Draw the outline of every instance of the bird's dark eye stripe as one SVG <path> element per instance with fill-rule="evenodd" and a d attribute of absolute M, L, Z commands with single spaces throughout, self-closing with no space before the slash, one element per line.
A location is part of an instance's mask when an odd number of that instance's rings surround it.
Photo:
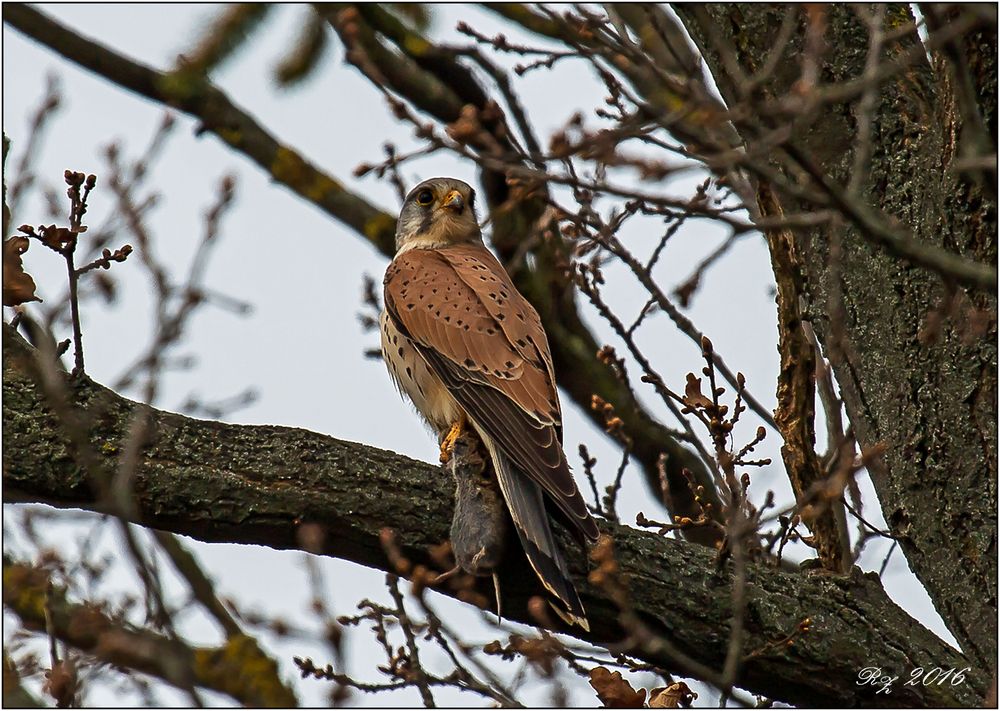
<path fill-rule="evenodd" d="M 433 198 L 433 194 L 429 189 L 424 189 L 419 192 L 416 197 L 418 203 L 422 205 L 426 205 L 432 202 Z"/>

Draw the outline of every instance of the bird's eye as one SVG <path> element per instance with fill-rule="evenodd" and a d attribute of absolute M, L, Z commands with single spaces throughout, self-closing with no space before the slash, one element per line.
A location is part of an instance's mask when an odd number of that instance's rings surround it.
<path fill-rule="evenodd" d="M 426 189 L 419 192 L 416 197 L 418 204 L 423 205 L 429 205 L 433 200 L 433 193 L 429 190 Z"/>

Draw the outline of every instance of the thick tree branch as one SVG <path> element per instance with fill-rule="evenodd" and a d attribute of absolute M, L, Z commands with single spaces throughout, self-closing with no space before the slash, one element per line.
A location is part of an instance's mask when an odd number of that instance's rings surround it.
<path fill-rule="evenodd" d="M 129 627 L 108 617 L 95 606 L 69 602 L 60 588 L 54 587 L 45 569 L 5 558 L 3 564 L 3 605 L 16 614 L 27 628 L 44 633 L 50 631 L 58 639 L 105 662 L 155 676 L 181 689 L 189 688 L 192 684 L 222 693 L 247 706 L 282 707 L 298 705 L 294 693 L 281 682 L 275 662 L 263 655 L 254 640 L 243 635 L 234 635 L 220 648 L 188 648 L 165 636 Z"/>
<path fill-rule="evenodd" d="M 405 556 L 433 566 L 430 549 L 448 536 L 454 487 L 436 467 L 381 450 L 301 430 L 270 426 L 241 426 L 195 420 L 170 413 L 152 413 L 154 437 L 143 451 L 135 482 L 140 524 L 191 535 L 201 540 L 262 544 L 278 548 L 297 548 L 296 528 L 305 521 L 327 526 L 325 553 L 377 568 L 391 569 L 379 537 L 383 527 L 393 526 Z M 986 670 L 967 671 L 965 683 L 957 686 L 898 687 L 888 696 L 856 683 L 858 671 L 876 661 L 888 674 L 907 674 L 916 667 L 966 668 L 966 660 L 913 620 L 887 598 L 875 575 L 798 575 L 750 565 L 747 580 L 746 659 L 738 684 L 752 691 L 792 703 L 815 705 L 974 705 L 986 692 Z M 570 555 L 570 566 L 591 620 L 592 632 L 569 631 L 597 644 L 622 643 L 639 657 L 670 669 L 720 668 L 725 660 L 731 609 L 731 571 L 718 569 L 714 553 L 706 548 L 604 523 L 603 530 L 613 537 L 622 578 L 630 583 L 628 616 L 585 579 L 586 564 L 581 554 Z M 36 354 L 5 324 L 3 343 L 4 500 L 94 509 L 94 494 L 32 376 Z M 96 449 L 113 461 L 123 446 L 134 404 L 86 378 L 66 384 L 90 426 L 89 436 Z M 501 574 L 505 616 L 532 624 L 527 601 L 538 592 L 524 562 L 513 556 Z M 813 628 L 790 648 L 769 646 L 809 617 Z M 565 535 L 567 551 L 575 548 Z"/>

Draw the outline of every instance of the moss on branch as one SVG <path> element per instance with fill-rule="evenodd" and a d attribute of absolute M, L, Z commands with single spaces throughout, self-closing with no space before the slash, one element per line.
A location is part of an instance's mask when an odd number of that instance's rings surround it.
<path fill-rule="evenodd" d="M 221 648 L 188 648 L 169 638 L 152 632 L 131 628 L 108 617 L 95 606 L 68 601 L 62 589 L 53 585 L 46 569 L 3 558 L 3 605 L 19 617 L 25 627 L 41 632 L 51 631 L 54 636 L 67 644 L 106 662 L 152 675 L 182 689 L 197 686 L 226 694 L 244 706 L 285 707 L 298 705 L 294 693 L 281 681 L 276 663 L 265 655 L 251 638 L 241 635 L 232 636 Z"/>

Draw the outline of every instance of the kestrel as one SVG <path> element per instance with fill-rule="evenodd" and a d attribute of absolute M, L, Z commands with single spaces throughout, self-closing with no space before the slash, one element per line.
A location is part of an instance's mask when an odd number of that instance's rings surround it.
<path fill-rule="evenodd" d="M 562 445 L 561 411 L 547 338 L 537 312 L 515 288 L 504 268 L 484 245 L 474 208 L 474 190 L 461 180 L 434 177 L 417 185 L 407 196 L 397 223 L 395 258 L 386 271 L 384 282 L 384 310 L 380 316 L 382 354 L 394 381 L 439 436 L 443 462 L 466 426 L 471 426 L 489 453 L 502 495 L 531 567 L 552 597 L 551 606 L 567 622 L 589 629 L 586 615 L 550 527 L 547 503 L 581 540 L 598 538 L 598 530 L 574 481 Z"/>

